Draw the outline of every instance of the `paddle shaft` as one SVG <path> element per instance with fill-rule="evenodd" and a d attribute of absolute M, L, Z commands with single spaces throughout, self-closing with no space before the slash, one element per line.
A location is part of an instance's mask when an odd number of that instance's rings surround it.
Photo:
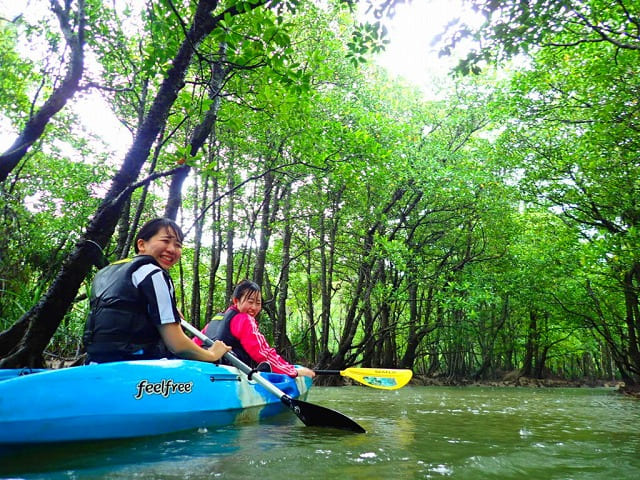
<path fill-rule="evenodd" d="M 232 353 L 228 352 L 224 354 L 224 358 L 246 375 L 258 383 L 268 391 L 277 397 L 294 412 L 303 423 L 308 426 L 313 426 L 335 428 L 360 433 L 366 433 L 365 429 L 349 418 L 339 412 L 323 407 L 299 400 L 293 398 L 283 392 L 266 379 L 261 376 L 259 372 L 253 370 Z M 207 345 L 212 345 L 213 341 L 208 337 L 183 319 L 182 318 L 181 323 L 183 327 L 201 340 Z"/>
<path fill-rule="evenodd" d="M 253 379 L 271 393 L 278 397 L 282 400 L 283 397 L 288 397 L 288 395 L 283 392 L 270 382 L 261 377 L 258 372 L 254 372 L 251 377 Z M 224 358 L 231 364 L 247 375 L 251 373 L 251 368 L 235 356 L 234 354 L 228 352 L 224 354 Z M 206 345 L 211 346 L 215 342 L 183 319 L 181 323 L 183 327 L 203 341 Z M 290 404 L 285 399 L 283 403 Z"/>

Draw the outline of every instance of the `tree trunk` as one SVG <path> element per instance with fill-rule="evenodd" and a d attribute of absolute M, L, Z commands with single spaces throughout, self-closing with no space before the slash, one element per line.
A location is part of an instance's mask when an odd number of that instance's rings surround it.
<path fill-rule="evenodd" d="M 88 226 L 85 234 L 78 242 L 76 248 L 67 258 L 53 283 L 37 304 L 28 311 L 19 321 L 29 323 L 24 336 L 15 342 L 8 355 L 0 361 L 0 368 L 38 367 L 43 365 L 42 353 L 70 307 L 80 287 L 96 258 L 96 250 L 106 246 L 114 232 L 124 204 L 134 188 L 134 183 L 150 153 L 154 141 L 166 123 L 169 112 L 184 84 L 184 79 L 196 47 L 215 27 L 218 21 L 210 14 L 218 3 L 205 0 L 200 0 L 189 33 L 176 54 L 145 119 L 124 159 L 123 164 L 112 180 L 111 187 Z M 1 343 L 4 332 L 0 337 Z"/>
<path fill-rule="evenodd" d="M 376 355 L 376 345 L 374 325 L 375 321 L 371 306 L 370 298 L 368 298 L 363 308 L 363 321 L 362 328 L 363 334 L 362 359 L 361 366 L 367 368 L 373 367 L 377 364 Z"/>
<path fill-rule="evenodd" d="M 373 285 L 371 281 L 373 268 L 376 260 L 373 254 L 373 249 L 376 235 L 386 219 L 384 218 L 389 212 L 402 198 L 407 190 L 399 188 L 393 194 L 381 212 L 381 218 L 376 219 L 373 224 L 368 230 L 363 242 L 362 259 L 359 270 L 357 279 L 353 288 L 353 294 L 344 319 L 344 324 L 339 341 L 337 352 L 334 354 L 328 367 L 330 369 L 340 369 L 345 365 L 346 355 L 352 347 L 353 342 L 359 323 L 359 308 L 360 302 L 366 302 Z"/>
<path fill-rule="evenodd" d="M 266 255 L 271 235 L 271 213 L 272 203 L 274 196 L 274 174 L 269 171 L 264 177 L 264 191 L 263 200 L 261 208 L 261 224 L 257 251 L 254 268 L 253 279 L 257 284 L 263 286 L 265 273 Z M 263 295 L 270 295 L 270 292 L 263 292 Z"/>
<path fill-rule="evenodd" d="M 395 351 L 393 338 L 395 334 L 391 319 L 392 309 L 388 298 L 383 298 L 380 310 L 380 325 L 381 345 L 380 360 L 375 366 L 380 367 L 391 368 L 395 367 Z M 380 262 L 380 276 L 378 281 L 385 285 L 389 282 L 387 271 L 383 262 Z"/>
<path fill-rule="evenodd" d="M 310 232 L 307 235 L 307 241 L 308 247 L 306 253 L 305 264 L 307 281 L 306 286 L 307 309 L 306 311 L 310 337 L 309 340 L 309 359 L 312 364 L 316 364 L 318 360 L 318 355 L 317 351 L 318 341 L 316 329 L 315 313 L 313 295 L 315 291 L 312 273 L 312 254 Z"/>
<path fill-rule="evenodd" d="M 199 185 L 197 179 L 194 188 L 194 206 L 193 206 L 195 222 L 194 247 L 192 265 L 193 277 L 192 284 L 190 316 L 189 321 L 198 328 L 200 328 L 201 312 L 201 294 L 200 271 L 200 258 L 202 242 L 202 235 L 204 224 L 204 220 L 200 214 L 207 200 L 207 183 L 205 179 L 202 195 L 201 206 L 199 209 L 198 197 Z"/>
<path fill-rule="evenodd" d="M 329 256 L 327 252 L 327 234 L 325 226 L 325 215 L 324 210 L 321 210 L 318 217 L 319 227 L 318 235 L 320 244 L 320 289 L 321 301 L 320 324 L 320 333 L 318 359 L 318 364 L 322 366 L 329 361 L 330 356 L 329 347 L 330 319 L 331 298 L 330 289 L 330 278 L 331 274 L 329 266 Z"/>
<path fill-rule="evenodd" d="M 5 181 L 11 172 L 25 156 L 29 149 L 40 137 L 53 116 L 57 114 L 66 104 L 68 100 L 74 96 L 78 89 L 79 82 L 83 74 L 84 67 L 85 21 L 85 0 L 78 0 L 78 10 L 76 15 L 78 27 L 77 33 L 73 33 L 71 25 L 71 16 L 68 9 L 63 9 L 57 0 L 51 0 L 52 8 L 58 18 L 62 32 L 71 52 L 70 63 L 65 77 L 59 86 L 54 89 L 51 95 L 34 116 L 29 119 L 18 137 L 7 151 L 0 155 L 0 182 Z"/>
<path fill-rule="evenodd" d="M 226 247 L 226 300 L 230 302 L 233 292 L 235 284 L 234 279 L 234 262 L 233 255 L 234 249 L 233 244 L 235 236 L 234 217 L 235 195 L 231 195 L 228 200 L 227 209 L 227 222 Z M 228 191 L 232 191 L 234 186 L 234 165 L 231 159 L 228 166 L 228 180 L 227 187 Z"/>
<path fill-rule="evenodd" d="M 292 363 L 297 359 L 292 345 L 287 333 L 287 302 L 289 291 L 289 284 L 290 264 L 292 260 L 290 252 L 293 233 L 291 222 L 291 201 L 290 203 L 291 189 L 287 186 L 284 193 L 283 215 L 285 219 L 284 229 L 282 243 L 282 256 L 279 286 L 276 297 L 277 297 L 278 306 L 276 310 L 276 320 L 274 324 L 274 345 L 277 351 L 286 359 Z"/>
<path fill-rule="evenodd" d="M 628 350 L 630 369 L 633 373 L 636 379 L 640 380 L 640 350 L 639 346 L 640 332 L 640 314 L 638 304 L 638 288 L 634 286 L 634 271 L 640 271 L 640 264 L 636 264 L 631 270 L 624 275 L 623 284 L 626 310 L 625 321 L 627 326 L 628 346 Z"/>
<path fill-rule="evenodd" d="M 532 308 L 529 313 L 529 326 L 527 336 L 526 348 L 523 362 L 522 375 L 526 377 L 532 377 L 534 372 L 534 361 L 537 356 L 538 346 L 537 317 L 536 313 Z"/>
<path fill-rule="evenodd" d="M 216 202 L 211 211 L 211 222 L 212 226 L 211 235 L 209 277 L 205 318 L 205 322 L 210 320 L 215 313 L 224 309 L 225 305 L 221 305 L 217 307 L 214 304 L 214 294 L 216 282 L 216 276 L 221 260 L 222 233 L 221 232 L 221 213 L 220 202 Z M 215 200 L 219 195 L 219 190 L 217 178 L 214 177 L 210 180 L 213 181 L 213 192 L 212 196 Z"/>
<path fill-rule="evenodd" d="M 474 379 L 479 380 L 494 372 L 490 371 L 495 359 L 495 345 L 500 333 L 508 318 L 508 297 L 506 297 L 498 318 L 496 319 L 496 315 L 492 313 L 489 327 L 485 327 L 479 332 L 480 338 L 484 338 L 481 344 L 481 349 L 482 363 L 474 375 Z"/>
<path fill-rule="evenodd" d="M 430 285 L 427 291 L 425 305 L 418 307 L 418 289 L 414 282 L 410 280 L 409 293 L 409 306 L 410 310 L 409 331 L 405 352 L 400 363 L 400 368 L 405 368 L 412 369 L 414 365 L 418 352 L 418 348 L 425 338 L 435 327 L 430 325 L 429 321 L 432 315 L 432 310 L 434 290 L 434 284 Z"/>

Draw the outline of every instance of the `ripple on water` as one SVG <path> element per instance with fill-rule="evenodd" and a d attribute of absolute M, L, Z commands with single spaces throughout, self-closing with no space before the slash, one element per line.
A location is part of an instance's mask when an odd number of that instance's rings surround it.
<path fill-rule="evenodd" d="M 307 480 L 337 480 L 424 479 L 448 477 L 465 480 L 545 479 L 616 480 L 636 480 L 640 471 L 640 437 L 637 432 L 640 421 L 640 402 L 594 390 L 529 389 L 409 387 L 392 392 L 356 387 L 313 389 L 309 401 L 341 412 L 361 424 L 368 432 L 362 435 L 305 426 L 290 412 L 265 423 L 206 429 L 154 439 L 35 449 L 10 460 L 24 471 L 36 472 L 29 475 L 18 474 L 13 476 L 30 480 L 140 480 L 207 480 L 221 478 L 226 480 L 303 478 Z M 0 478 L 4 473 L 4 457 L 0 462 Z"/>

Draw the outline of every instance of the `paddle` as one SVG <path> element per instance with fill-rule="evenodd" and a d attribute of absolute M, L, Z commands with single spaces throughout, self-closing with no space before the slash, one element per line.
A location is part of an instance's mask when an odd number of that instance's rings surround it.
<path fill-rule="evenodd" d="M 407 384 L 412 378 L 413 372 L 408 369 L 389 369 L 367 368 L 350 367 L 344 370 L 314 370 L 317 375 L 339 375 L 350 378 L 369 387 L 388 390 L 393 390 L 401 388 Z"/>
<path fill-rule="evenodd" d="M 224 358 L 246 375 L 251 374 L 251 379 L 257 382 L 268 391 L 279 398 L 285 405 L 291 409 L 306 426 L 310 426 L 332 428 L 350 431 L 358 433 L 366 433 L 366 430 L 354 421 L 339 412 L 293 398 L 283 392 L 274 385 L 248 366 L 234 355 L 228 352 L 224 354 Z M 212 345 L 213 341 L 186 321 L 182 319 L 181 323 L 183 327 L 201 340 L 207 345 Z"/>

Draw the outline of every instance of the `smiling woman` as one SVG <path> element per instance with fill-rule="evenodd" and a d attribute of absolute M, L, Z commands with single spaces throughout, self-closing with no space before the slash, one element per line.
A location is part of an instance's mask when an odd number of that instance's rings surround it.
<path fill-rule="evenodd" d="M 215 362 L 231 349 L 219 340 L 208 350 L 198 347 L 184 333 L 180 325 L 183 316 L 177 308 L 174 284 L 167 271 L 181 258 L 183 234 L 179 226 L 172 219 L 156 218 L 143 225 L 135 239 L 136 257 L 119 261 L 105 267 L 96 274 L 92 285 L 90 302 L 91 310 L 87 320 L 83 339 L 88 355 L 87 363 L 102 363 L 115 361 L 169 358 L 174 356 L 186 359 Z"/>
<path fill-rule="evenodd" d="M 151 256 L 164 270 L 168 270 L 179 261 L 182 253 L 182 242 L 184 237 L 182 231 L 175 225 L 167 219 L 157 219 L 145 224 L 138 234 L 134 247 L 136 254 Z"/>

